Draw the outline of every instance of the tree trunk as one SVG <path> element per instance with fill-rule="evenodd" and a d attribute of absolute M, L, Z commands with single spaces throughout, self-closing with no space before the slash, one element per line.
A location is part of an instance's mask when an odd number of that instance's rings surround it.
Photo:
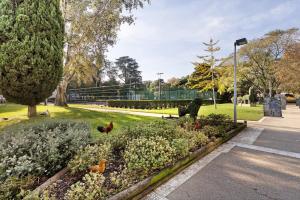
<path fill-rule="evenodd" d="M 68 107 L 67 103 L 66 94 L 67 85 L 65 81 L 62 81 L 57 87 L 56 91 L 57 91 L 55 102 L 55 105 L 58 106 Z"/>
<path fill-rule="evenodd" d="M 36 105 L 32 106 L 28 106 L 28 116 L 29 118 L 37 116 Z"/>

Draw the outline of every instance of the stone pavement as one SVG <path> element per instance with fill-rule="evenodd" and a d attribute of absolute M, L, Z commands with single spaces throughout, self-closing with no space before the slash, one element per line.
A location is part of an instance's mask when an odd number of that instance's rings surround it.
<path fill-rule="evenodd" d="M 300 109 L 295 106 L 288 106 L 286 111 L 283 112 L 283 118 L 276 118 L 266 117 L 259 122 L 250 122 L 247 129 L 242 132 L 230 141 L 224 144 L 211 153 L 187 168 L 164 184 L 145 197 L 144 200 L 245 200 L 300 200 Z"/>

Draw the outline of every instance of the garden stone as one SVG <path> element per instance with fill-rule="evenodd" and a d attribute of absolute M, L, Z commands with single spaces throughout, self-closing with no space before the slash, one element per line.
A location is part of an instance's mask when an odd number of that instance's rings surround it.
<path fill-rule="evenodd" d="M 278 117 L 282 117 L 282 105 L 281 101 L 275 98 L 271 98 L 267 97 L 266 99 L 265 97 L 264 108 L 264 116 Z"/>

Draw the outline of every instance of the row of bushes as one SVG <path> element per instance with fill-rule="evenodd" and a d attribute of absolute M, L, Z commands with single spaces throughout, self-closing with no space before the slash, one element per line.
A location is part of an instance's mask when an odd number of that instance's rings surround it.
<path fill-rule="evenodd" d="M 39 180 L 51 176 L 58 171 L 65 167 L 70 159 L 74 157 L 79 149 L 83 146 L 86 146 L 90 141 L 90 128 L 86 123 L 80 122 L 76 122 L 65 120 L 49 120 L 41 122 L 36 122 L 33 124 L 21 124 L 7 129 L 0 133 L 0 188 L 0 199 L 21 199 L 22 193 L 25 190 L 30 190 L 38 184 Z"/>
<path fill-rule="evenodd" d="M 68 167 L 72 174 L 79 174 L 86 171 L 84 178 L 72 185 L 66 192 L 64 196 L 65 200 L 96 199 L 104 199 L 125 189 L 148 176 L 168 166 L 172 165 L 177 161 L 191 152 L 202 147 L 216 138 L 225 136 L 225 128 L 228 127 L 228 121 L 229 117 L 222 115 L 211 115 L 207 117 L 203 117 L 197 122 L 201 124 L 201 129 L 195 130 L 195 122 L 186 117 L 179 120 L 160 120 L 144 123 L 138 123 L 125 128 L 115 135 L 117 137 L 108 137 L 96 144 L 85 147 L 80 149 L 75 157 L 69 162 Z M 104 174 L 95 174 L 88 171 L 88 166 L 97 164 L 102 159 L 106 159 L 108 168 Z M 49 187 L 40 197 L 40 199 L 57 199 L 55 188 Z"/>
<path fill-rule="evenodd" d="M 108 101 L 107 102 L 107 106 L 112 107 L 123 108 L 142 109 L 153 109 L 172 108 L 176 108 L 180 106 L 185 106 L 191 102 L 193 100 L 110 100 Z M 212 101 L 210 100 L 202 100 L 203 104 L 212 104 Z"/>
<path fill-rule="evenodd" d="M 106 102 L 109 107 L 125 108 L 142 109 L 150 109 L 175 108 L 175 107 L 187 105 L 192 100 L 111 100 Z"/>

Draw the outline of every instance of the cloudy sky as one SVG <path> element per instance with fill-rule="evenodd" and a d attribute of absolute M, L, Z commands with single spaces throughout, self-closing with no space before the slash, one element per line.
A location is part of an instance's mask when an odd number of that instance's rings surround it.
<path fill-rule="evenodd" d="M 151 5 L 147 5 L 145 8 L 135 12 L 136 20 L 135 24 L 130 26 L 124 25 L 121 28 L 117 45 L 110 49 L 108 56 L 110 60 L 114 60 L 119 57 L 126 55 L 136 59 L 140 65 L 144 81 L 157 79 L 156 72 L 164 72 L 162 78 L 167 79 L 174 77 L 180 77 L 188 74 L 193 71 L 193 66 L 190 62 L 197 61 L 197 55 L 205 55 L 204 48 L 202 42 L 208 42 L 210 38 L 219 40 L 219 44 L 221 51 L 216 55 L 220 57 L 228 55 L 233 52 L 233 42 L 237 39 L 243 37 L 250 39 L 258 38 L 273 29 L 285 29 L 293 27 L 300 27 L 300 0 L 152 0 Z"/>

